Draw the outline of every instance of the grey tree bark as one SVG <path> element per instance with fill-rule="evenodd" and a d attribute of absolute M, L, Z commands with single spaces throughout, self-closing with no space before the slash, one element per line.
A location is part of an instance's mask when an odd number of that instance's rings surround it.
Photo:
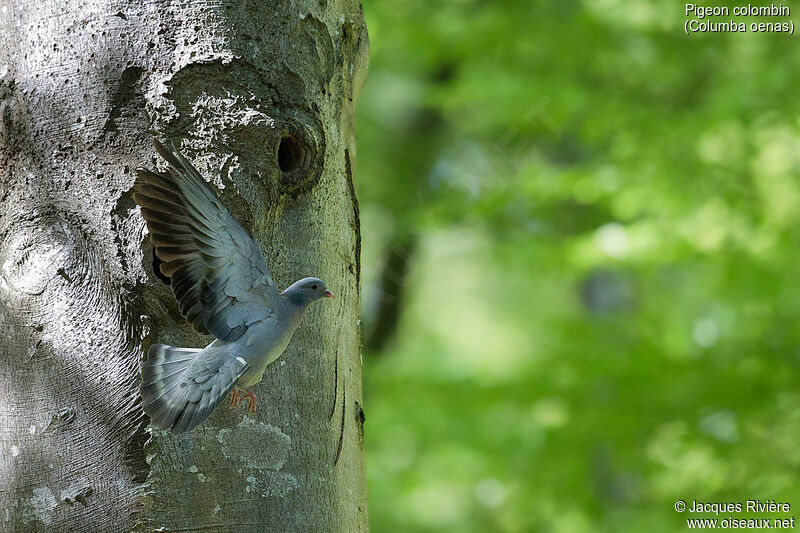
<path fill-rule="evenodd" d="M 0 531 L 254 531 L 368 531 L 363 453 L 359 305 L 359 221 L 352 174 L 354 100 L 366 72 L 368 40 L 358 0 L 0 0 L 0 421 Z M 270 366 L 256 390 L 260 406 L 255 416 L 221 407 L 204 425 L 187 435 L 149 434 L 137 390 L 140 362 L 150 342 L 201 347 L 211 340 L 195 334 L 183 320 L 168 286 L 155 275 L 152 248 L 131 192 L 136 167 L 157 164 L 149 138 L 154 134 L 181 142 L 184 152 L 220 192 L 223 201 L 260 243 L 279 287 L 307 274 L 323 277 L 338 299 L 311 308 L 283 357 Z"/>

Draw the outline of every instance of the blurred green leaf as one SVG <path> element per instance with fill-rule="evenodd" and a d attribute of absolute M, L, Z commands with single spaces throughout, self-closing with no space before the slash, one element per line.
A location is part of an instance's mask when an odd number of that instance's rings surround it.
<path fill-rule="evenodd" d="M 421 241 L 403 288 L 407 294 L 396 339 L 381 355 L 365 353 L 365 390 L 370 518 L 374 531 L 409 532 L 460 531 L 668 532 L 685 529 L 685 516 L 674 511 L 675 499 L 727 502 L 770 498 L 800 505 L 800 391 L 800 295 L 797 288 L 800 271 L 800 114 L 800 49 L 782 34 L 683 34 L 684 6 L 663 0 L 538 2 L 457 0 L 392 2 L 369 0 L 364 5 L 372 46 L 370 74 L 358 107 L 358 184 L 364 222 L 364 304 L 366 312 L 382 294 L 377 282 L 382 250 L 400 235 L 413 234 Z"/>

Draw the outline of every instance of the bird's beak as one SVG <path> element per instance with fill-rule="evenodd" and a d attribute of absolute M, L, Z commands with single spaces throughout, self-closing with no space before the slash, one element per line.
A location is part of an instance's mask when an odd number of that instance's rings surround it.
<path fill-rule="evenodd" d="M 331 291 L 327 290 L 323 292 L 323 294 L 324 296 L 330 298 L 335 298 L 335 296 Z"/>

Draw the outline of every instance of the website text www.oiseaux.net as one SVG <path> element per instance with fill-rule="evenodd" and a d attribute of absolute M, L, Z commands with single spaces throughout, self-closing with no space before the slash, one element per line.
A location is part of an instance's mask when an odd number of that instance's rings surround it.
<path fill-rule="evenodd" d="M 689 529 L 795 529 L 795 516 L 788 516 L 792 506 L 788 503 L 771 500 L 747 500 L 743 502 L 705 502 L 693 500 L 688 505 L 685 500 L 677 500 L 674 506 L 679 513 L 686 511 L 696 515 L 711 514 L 715 517 L 696 517 L 686 518 L 686 524 Z M 778 517 L 737 517 L 732 514 L 743 512 L 751 513 L 778 514 L 783 515 Z"/>

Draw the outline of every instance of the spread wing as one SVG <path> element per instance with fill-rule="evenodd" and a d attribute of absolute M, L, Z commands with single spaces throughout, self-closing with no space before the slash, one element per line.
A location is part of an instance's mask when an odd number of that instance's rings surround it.
<path fill-rule="evenodd" d="M 162 273 L 171 278 L 171 286 L 183 315 L 196 331 L 211 334 L 223 341 L 233 341 L 242 335 L 250 324 L 263 319 L 271 313 L 278 294 L 259 246 L 230 213 L 192 165 L 176 150 L 170 151 L 154 138 L 155 149 L 171 166 L 165 174 L 143 169 L 137 169 L 138 178 L 134 186 L 134 197 L 147 224 L 157 257 L 163 261 L 160 267 Z"/>

